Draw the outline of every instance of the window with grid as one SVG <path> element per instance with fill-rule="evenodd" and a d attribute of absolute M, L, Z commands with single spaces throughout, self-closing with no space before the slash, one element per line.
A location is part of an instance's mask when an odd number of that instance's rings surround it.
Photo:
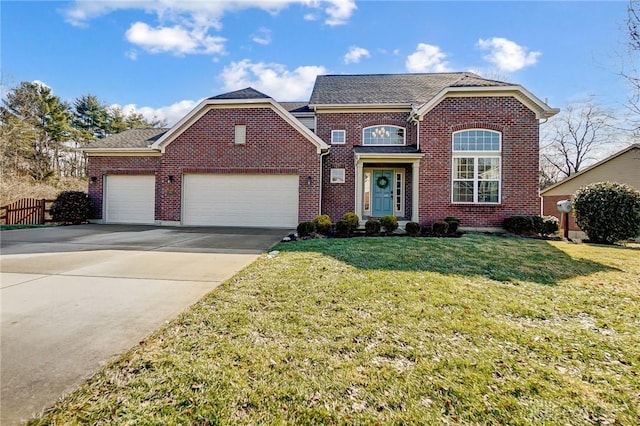
<path fill-rule="evenodd" d="M 374 126 L 363 129 L 363 145 L 405 145 L 405 129 L 401 127 L 388 125 L 382 125 L 378 126 Z"/>
<path fill-rule="evenodd" d="M 480 129 L 474 129 L 457 132 L 453 134 L 453 162 L 452 185 L 452 202 L 457 203 L 494 204 L 500 203 L 501 187 L 501 134 L 498 132 Z"/>

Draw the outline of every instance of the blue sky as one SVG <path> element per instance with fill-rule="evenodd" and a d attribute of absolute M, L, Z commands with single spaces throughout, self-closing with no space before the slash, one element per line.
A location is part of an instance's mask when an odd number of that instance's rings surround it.
<path fill-rule="evenodd" d="M 23 81 L 41 81 L 67 102 L 86 94 L 94 94 L 107 104 L 165 118 L 172 124 L 204 98 L 251 85 L 280 101 L 308 99 L 316 75 L 415 72 L 474 71 L 485 76 L 520 84 L 551 105 L 559 108 L 592 95 L 605 107 L 622 108 L 629 89 L 618 75 L 626 49 L 625 25 L 627 1 L 554 1 L 444 2 L 420 1 L 287 0 L 195 1 L 157 0 L 69 1 L 2 1 L 1 6 L 1 68 L 3 91 Z"/>

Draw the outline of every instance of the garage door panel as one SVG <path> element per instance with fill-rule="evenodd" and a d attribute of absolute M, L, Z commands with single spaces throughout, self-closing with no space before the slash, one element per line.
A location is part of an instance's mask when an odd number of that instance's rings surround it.
<path fill-rule="evenodd" d="M 124 175 L 112 175 L 106 177 L 106 182 L 105 189 L 106 193 L 105 200 L 105 222 L 112 223 L 153 224 L 155 220 L 155 175 L 142 175 L 138 176 Z"/>
<path fill-rule="evenodd" d="M 251 226 L 274 227 L 291 227 L 297 225 L 298 211 L 298 176 L 294 175 L 203 175 L 194 174 L 184 176 L 183 187 L 183 224 L 188 225 L 221 226 Z"/>

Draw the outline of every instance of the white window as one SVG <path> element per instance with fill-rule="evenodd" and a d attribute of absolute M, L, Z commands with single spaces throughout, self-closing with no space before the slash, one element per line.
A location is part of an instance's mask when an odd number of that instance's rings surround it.
<path fill-rule="evenodd" d="M 395 175 L 395 189 L 394 187 L 395 193 L 395 213 L 399 213 L 403 211 L 403 172 L 396 172 Z"/>
<path fill-rule="evenodd" d="M 453 157 L 452 188 L 452 202 L 457 203 L 500 204 L 501 186 L 501 136 L 500 132 L 478 129 L 457 132 L 453 134 Z"/>
<path fill-rule="evenodd" d="M 405 129 L 397 126 L 383 125 L 378 126 L 374 126 L 363 129 L 363 145 L 405 145 Z"/>
<path fill-rule="evenodd" d="M 330 182 L 333 183 L 345 183 L 345 169 L 331 169 Z"/>
<path fill-rule="evenodd" d="M 332 130 L 331 133 L 331 144 L 345 144 L 346 140 L 346 131 L 344 130 Z"/>
<path fill-rule="evenodd" d="M 235 125 L 234 134 L 234 143 L 237 144 L 245 144 L 246 142 L 246 125 Z"/>

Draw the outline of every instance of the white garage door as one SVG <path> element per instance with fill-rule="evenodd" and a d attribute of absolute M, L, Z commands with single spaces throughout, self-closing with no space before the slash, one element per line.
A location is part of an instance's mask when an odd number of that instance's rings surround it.
<path fill-rule="evenodd" d="M 155 217 L 155 176 L 151 175 L 112 175 L 106 177 L 105 188 L 105 222 L 110 223 L 153 224 Z"/>
<path fill-rule="evenodd" d="M 187 174 L 183 180 L 183 225 L 223 226 L 276 227 L 296 227 L 298 219 L 298 175 L 233 175 Z"/>

